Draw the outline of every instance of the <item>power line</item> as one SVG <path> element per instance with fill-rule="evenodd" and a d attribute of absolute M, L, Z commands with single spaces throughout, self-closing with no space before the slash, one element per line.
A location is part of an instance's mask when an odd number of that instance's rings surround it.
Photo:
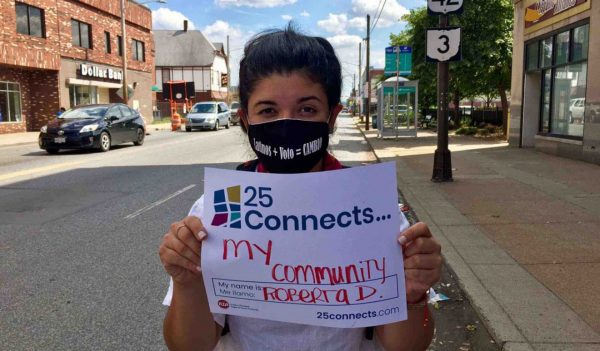
<path fill-rule="evenodd" d="M 388 0 L 384 0 L 383 5 L 380 10 L 378 15 L 374 22 L 373 26 L 371 27 L 370 32 L 372 33 L 375 28 L 380 17 L 382 13 L 384 8 L 387 1 Z"/>
<path fill-rule="evenodd" d="M 379 2 L 376 9 L 375 14 L 376 16 L 377 14 L 377 13 L 381 11 L 380 8 L 380 6 L 383 0 L 379 0 Z M 370 29 L 370 33 L 374 27 L 373 25 L 373 28 Z"/>

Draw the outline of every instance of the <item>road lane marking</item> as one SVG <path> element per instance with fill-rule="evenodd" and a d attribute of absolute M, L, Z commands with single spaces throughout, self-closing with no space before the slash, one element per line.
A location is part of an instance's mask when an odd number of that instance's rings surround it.
<path fill-rule="evenodd" d="M 147 206 L 131 214 L 127 215 L 124 219 L 132 219 L 143 213 L 148 211 L 155 207 L 156 207 L 183 193 L 195 187 L 196 185 L 197 184 L 192 184 L 180 190 L 179 190 L 172 194 Z"/>
<path fill-rule="evenodd" d="M 84 163 L 84 161 L 76 161 L 72 162 L 61 163 L 42 167 L 12 172 L 5 174 L 0 175 L 0 181 L 2 181 L 13 178 L 18 177 L 26 176 L 30 176 L 34 174 L 59 169 L 64 169 L 68 167 L 78 165 Z"/>

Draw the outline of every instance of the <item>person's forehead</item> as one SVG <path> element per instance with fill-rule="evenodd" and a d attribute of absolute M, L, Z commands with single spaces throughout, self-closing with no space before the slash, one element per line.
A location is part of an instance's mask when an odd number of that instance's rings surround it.
<path fill-rule="evenodd" d="M 316 96 L 322 100 L 326 97 L 324 87 L 319 83 L 314 81 L 303 74 L 298 73 L 286 74 L 288 75 L 276 74 L 271 75 L 260 80 L 256 85 L 250 95 L 250 100 L 261 99 L 268 97 L 272 99 L 297 99 L 308 96 Z"/>

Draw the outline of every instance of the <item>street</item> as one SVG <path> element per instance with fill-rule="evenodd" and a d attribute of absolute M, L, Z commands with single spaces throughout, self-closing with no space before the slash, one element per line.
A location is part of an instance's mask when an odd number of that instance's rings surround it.
<path fill-rule="evenodd" d="M 252 152 L 238 126 L 216 132 L 173 133 L 168 131 L 153 131 L 143 146 L 120 145 L 106 153 L 74 151 L 62 151 L 57 155 L 48 155 L 35 144 L 3 147 L 0 159 L 0 299 L 0 345 L 6 350 L 111 349 L 152 350 L 164 349 L 162 338 L 162 321 L 165 310 L 161 303 L 169 282 L 157 255 L 158 245 L 169 224 L 185 215 L 191 205 L 202 194 L 203 167 L 233 168 L 242 161 L 249 158 Z"/>
<path fill-rule="evenodd" d="M 49 155 L 34 144 L 3 146 L 0 159 L 0 280 L 1 345 L 8 350 L 78 349 L 163 350 L 162 321 L 165 311 L 162 301 L 168 285 L 168 278 L 159 261 L 157 253 L 159 243 L 169 224 L 185 215 L 193 203 L 203 192 L 203 167 L 233 168 L 242 161 L 253 158 L 253 154 L 240 127 L 234 126 L 227 130 L 189 133 L 151 130 L 143 146 L 124 145 L 115 147 L 107 153 L 74 151 L 62 151 L 57 155 Z M 434 288 L 451 298 L 433 310 L 438 331 L 429 350 L 449 350 L 458 347 L 480 350 L 497 350 L 494 342 L 448 267 L 444 265 L 442 280 Z M 346 165 L 353 166 L 377 162 L 375 156 L 348 115 L 338 118 L 336 130 L 330 142 L 332 153 Z"/>

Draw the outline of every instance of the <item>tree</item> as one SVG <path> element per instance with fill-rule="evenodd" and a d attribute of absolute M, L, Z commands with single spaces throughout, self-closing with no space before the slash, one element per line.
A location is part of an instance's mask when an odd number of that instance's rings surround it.
<path fill-rule="evenodd" d="M 461 43 L 462 61 L 450 63 L 450 73 L 449 91 L 453 93 L 453 98 L 456 109 L 454 118 L 458 118 L 458 107 L 461 96 L 471 98 L 480 95 L 488 95 L 494 91 L 501 98 L 504 117 L 503 122 L 506 134 L 508 103 L 505 92 L 510 89 L 510 78 L 512 58 L 512 41 L 513 9 L 512 0 L 479 0 L 475 2 L 464 2 L 464 12 L 460 15 L 451 15 L 451 25 L 462 27 L 462 39 Z M 413 72 L 409 79 L 419 79 L 420 96 L 425 106 L 429 107 L 437 102 L 436 75 L 436 65 L 425 61 L 426 46 L 426 28 L 438 27 L 438 16 L 428 16 L 426 6 L 411 11 L 401 19 L 407 23 L 406 29 L 398 34 L 390 34 L 391 45 L 409 45 L 413 47 Z"/>

